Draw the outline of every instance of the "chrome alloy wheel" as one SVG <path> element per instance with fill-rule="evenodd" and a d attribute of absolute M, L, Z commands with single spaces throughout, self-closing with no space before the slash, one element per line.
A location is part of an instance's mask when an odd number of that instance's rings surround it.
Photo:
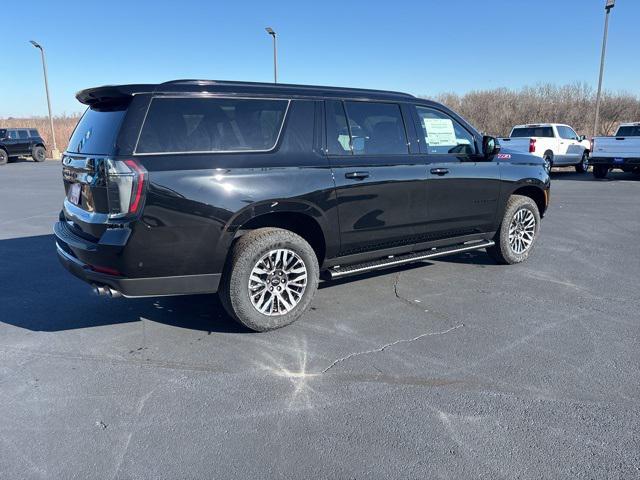
<path fill-rule="evenodd" d="M 510 223 L 508 236 L 509 240 L 509 244 L 514 253 L 520 255 L 527 251 L 532 246 L 536 228 L 536 220 L 533 212 L 526 208 L 520 208 L 514 215 Z"/>
<path fill-rule="evenodd" d="M 295 308 L 302 298 L 307 285 L 307 269 L 301 257 L 293 251 L 288 249 L 278 249 L 270 251 L 257 262 L 251 272 L 248 286 L 251 303 L 258 312 L 270 316 L 280 316 L 286 314 Z"/>

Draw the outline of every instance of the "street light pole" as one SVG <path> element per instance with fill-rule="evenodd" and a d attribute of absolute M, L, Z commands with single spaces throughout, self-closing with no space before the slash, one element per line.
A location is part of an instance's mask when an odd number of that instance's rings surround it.
<path fill-rule="evenodd" d="M 277 47 L 276 32 L 270 27 L 266 27 L 265 29 L 269 35 L 271 35 L 273 39 L 273 54 L 274 74 L 274 83 L 277 83 Z"/>
<path fill-rule="evenodd" d="M 59 158 L 59 150 L 58 152 L 52 117 L 50 98 L 48 84 L 47 70 L 45 53 L 43 47 L 38 43 L 32 40 L 29 42 L 36 48 L 40 50 L 44 74 L 45 87 L 48 109 L 49 119 L 52 138 L 53 145 L 52 156 L 55 159 Z"/>
<path fill-rule="evenodd" d="M 601 99 L 601 93 L 604 69 L 605 56 L 608 31 L 608 26 L 610 10 L 615 6 L 615 0 L 607 0 L 605 7 L 606 12 L 605 17 L 605 21 L 600 67 L 599 78 L 596 102 L 596 108 L 594 124 L 593 136 L 598 135 L 599 121 L 599 115 Z"/>

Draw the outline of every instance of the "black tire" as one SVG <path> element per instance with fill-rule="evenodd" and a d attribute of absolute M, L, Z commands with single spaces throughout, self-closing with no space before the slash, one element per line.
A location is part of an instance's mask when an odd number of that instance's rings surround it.
<path fill-rule="evenodd" d="M 44 147 L 41 146 L 37 146 L 32 149 L 32 157 L 35 162 L 43 162 L 46 158 L 46 151 Z"/>
<path fill-rule="evenodd" d="M 534 200 L 529 197 L 518 195 L 512 195 L 508 200 L 507 204 L 500 228 L 496 234 L 495 241 L 495 245 L 486 249 L 488 254 L 499 264 L 512 264 L 524 262 L 530 255 L 535 246 L 540 226 L 540 215 L 538 207 Z M 531 243 L 523 252 L 516 252 L 510 241 L 509 232 L 512 223 L 516 214 L 522 210 L 525 210 L 524 216 L 527 212 L 531 212 L 535 221 L 532 234 Z"/>
<path fill-rule="evenodd" d="M 609 171 L 609 167 L 606 165 L 594 165 L 593 168 L 593 173 L 594 177 L 598 179 L 605 179 Z"/>
<path fill-rule="evenodd" d="M 582 156 L 581 162 L 575 166 L 576 172 L 581 173 L 586 173 L 588 170 L 589 165 L 588 162 L 588 156 L 587 152 L 584 152 Z"/>
<path fill-rule="evenodd" d="M 551 169 L 553 168 L 553 152 L 549 151 L 548 151 L 544 153 L 543 157 L 544 167 L 547 172 L 547 173 L 551 173 Z"/>
<path fill-rule="evenodd" d="M 317 257 L 312 247 L 300 236 L 290 231 L 277 228 L 260 228 L 243 235 L 234 245 L 222 279 L 219 291 L 221 302 L 230 316 L 251 330 L 262 332 L 277 329 L 292 323 L 300 317 L 308 308 L 317 289 L 319 278 L 319 269 Z M 286 249 L 296 254 L 306 267 L 307 282 L 303 292 L 291 310 L 286 313 L 273 313 L 273 304 L 278 302 L 273 294 L 266 292 L 267 287 L 271 290 L 278 289 L 266 279 L 264 288 L 266 296 L 271 295 L 271 315 L 260 312 L 254 305 L 250 297 L 249 283 L 252 272 L 261 260 L 271 252 L 278 249 Z M 292 297 L 287 295 L 287 300 L 291 301 Z M 279 295 L 286 295 L 284 291 Z"/>
<path fill-rule="evenodd" d="M 2 149 L 0 149 L 0 165 L 4 165 L 4 164 L 8 163 L 9 159 L 8 155 L 6 151 Z"/>

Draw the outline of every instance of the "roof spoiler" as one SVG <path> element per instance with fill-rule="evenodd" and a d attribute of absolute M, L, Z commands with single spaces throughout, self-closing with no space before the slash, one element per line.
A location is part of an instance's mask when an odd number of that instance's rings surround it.
<path fill-rule="evenodd" d="M 109 106 L 127 104 L 131 99 L 134 94 L 152 92 L 155 90 L 155 85 L 122 85 L 118 86 L 104 86 L 86 89 L 79 91 L 76 95 L 77 100 L 84 104 L 92 107 L 105 106 Z"/>

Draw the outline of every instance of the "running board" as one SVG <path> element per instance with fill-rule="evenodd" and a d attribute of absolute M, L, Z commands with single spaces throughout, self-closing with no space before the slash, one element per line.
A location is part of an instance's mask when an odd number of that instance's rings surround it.
<path fill-rule="evenodd" d="M 475 242 L 440 248 L 434 248 L 430 250 L 401 255 L 358 264 L 343 266 L 335 266 L 329 270 L 330 278 L 334 279 L 349 275 L 411 263 L 453 254 L 489 247 L 495 245 L 495 241 L 485 241 L 481 240 Z"/>

